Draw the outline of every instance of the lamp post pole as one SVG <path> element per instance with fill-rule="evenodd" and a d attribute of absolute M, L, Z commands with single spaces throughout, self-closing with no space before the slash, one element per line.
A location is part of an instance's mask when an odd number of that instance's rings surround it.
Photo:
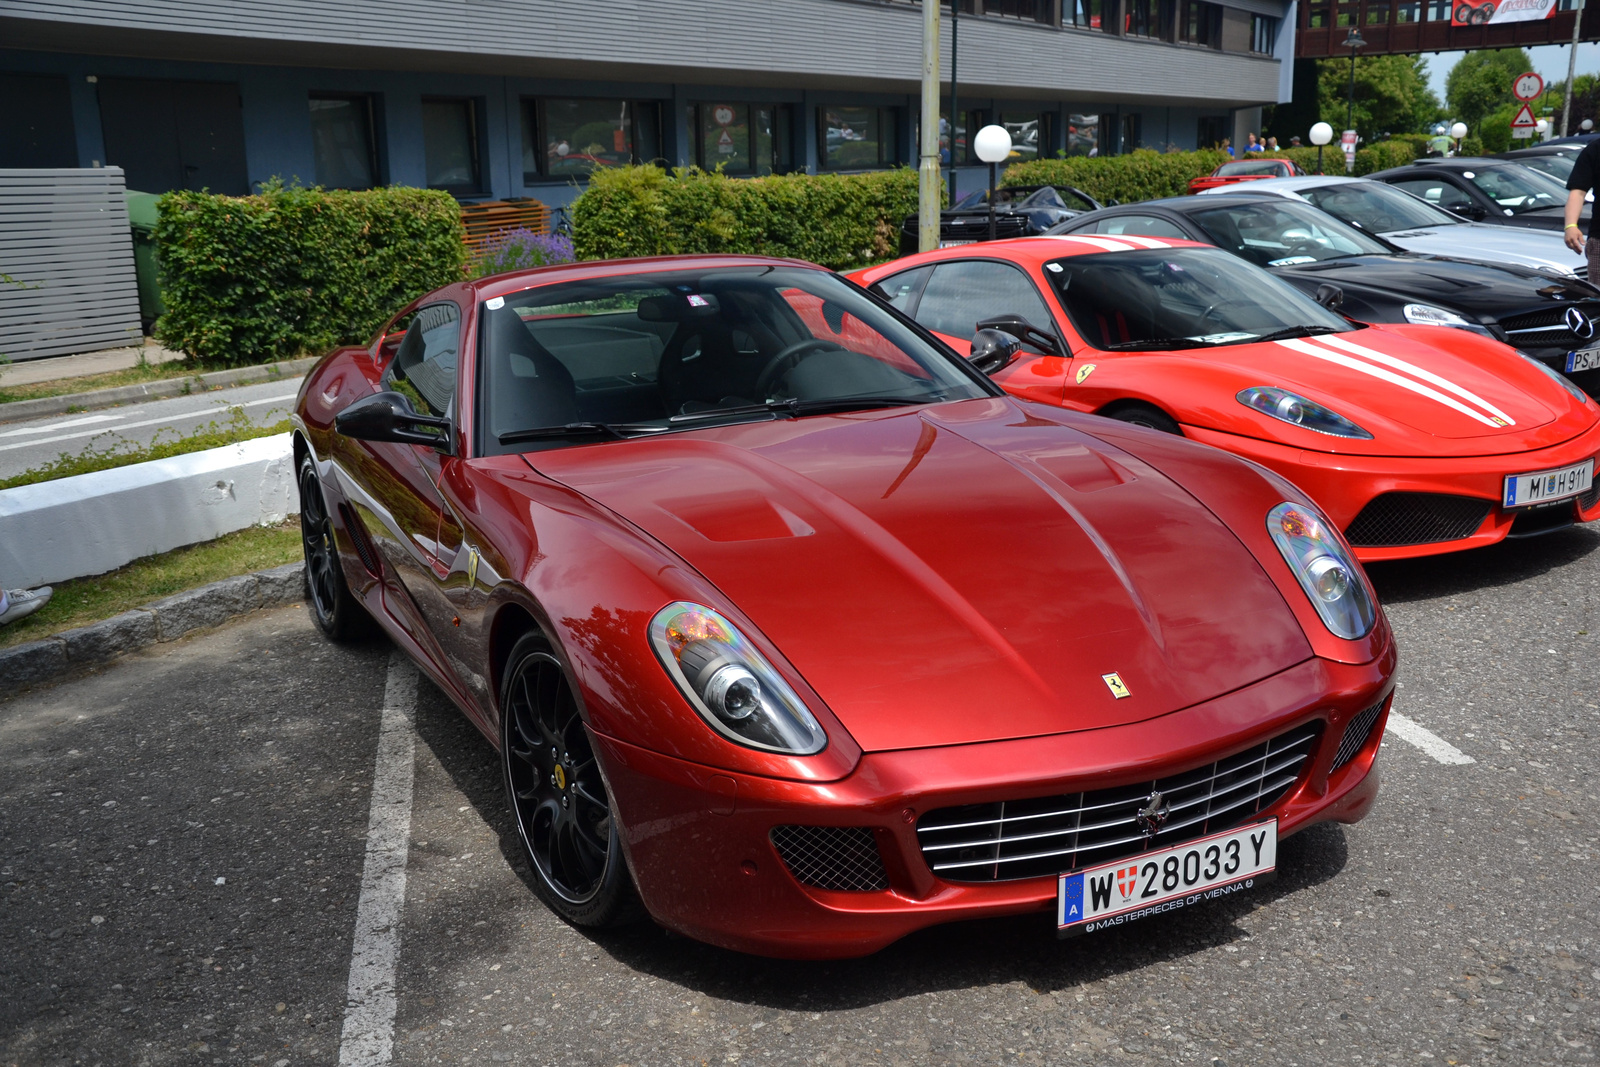
<path fill-rule="evenodd" d="M 957 168 L 959 160 L 957 154 L 957 130 L 960 112 L 958 106 L 958 42 L 959 8 L 961 0 L 952 0 L 952 68 L 949 131 L 950 155 L 950 184 L 949 203 L 952 208 L 957 202 Z"/>
<path fill-rule="evenodd" d="M 1350 48 L 1350 66 L 1346 129 L 1354 129 L 1353 122 L 1353 107 L 1356 55 L 1357 49 L 1364 47 L 1366 43 L 1356 28 L 1352 27 L 1344 44 Z"/>
<path fill-rule="evenodd" d="M 938 140 L 939 88 L 939 58 L 938 40 L 940 17 L 940 0 L 922 0 L 924 11 L 923 57 L 921 107 L 922 113 L 919 176 L 919 216 L 918 239 L 919 252 L 938 248 L 940 224 L 940 183 Z"/>
<path fill-rule="evenodd" d="M 1566 82 L 1560 132 L 1560 136 L 1564 137 L 1568 135 L 1569 125 L 1569 114 L 1571 109 L 1575 71 L 1576 51 L 1580 38 L 1581 23 L 1584 9 L 1584 0 L 1577 0 L 1574 11 L 1574 23 L 1573 34 L 1569 56 L 1569 67 Z"/>

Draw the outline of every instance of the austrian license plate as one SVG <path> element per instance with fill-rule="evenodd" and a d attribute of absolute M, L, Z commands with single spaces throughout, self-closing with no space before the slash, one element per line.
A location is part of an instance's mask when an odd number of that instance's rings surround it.
<path fill-rule="evenodd" d="M 939 248 L 946 248 L 967 245 L 977 242 L 974 240 L 942 240 L 939 244 Z"/>
<path fill-rule="evenodd" d="M 1565 370 L 1568 374 L 1600 368 L 1600 347 L 1590 349 L 1567 352 Z"/>
<path fill-rule="evenodd" d="M 1103 929 L 1228 896 L 1269 880 L 1275 873 L 1277 821 L 1272 819 L 1165 849 L 1058 876 L 1058 932 L 1063 938 Z"/>
<path fill-rule="evenodd" d="M 1535 505 L 1574 497 L 1588 490 L 1592 486 L 1594 460 L 1590 459 L 1568 467 L 1538 472 L 1506 476 L 1504 480 L 1503 505 L 1508 508 Z"/>

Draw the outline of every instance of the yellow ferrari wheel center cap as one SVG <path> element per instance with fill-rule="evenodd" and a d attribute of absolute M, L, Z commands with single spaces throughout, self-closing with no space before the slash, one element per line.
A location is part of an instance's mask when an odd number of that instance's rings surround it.
<path fill-rule="evenodd" d="M 563 766 L 559 763 L 555 766 L 554 775 L 556 784 L 559 789 L 565 789 L 567 784 L 566 779 L 566 774 Z"/>

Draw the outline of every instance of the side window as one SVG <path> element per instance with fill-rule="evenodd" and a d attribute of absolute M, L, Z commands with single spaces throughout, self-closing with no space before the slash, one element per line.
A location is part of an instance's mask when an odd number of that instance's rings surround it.
<path fill-rule="evenodd" d="M 1391 183 L 1404 191 L 1442 208 L 1450 210 L 1471 205 L 1471 200 L 1465 192 L 1448 183 L 1438 179 L 1426 179 Z"/>
<path fill-rule="evenodd" d="M 441 416 L 448 410 L 455 389 L 460 331 L 460 314 L 456 304 L 446 302 L 426 306 L 413 313 L 397 352 L 383 376 L 384 386 L 405 393 L 422 414 Z"/>
<path fill-rule="evenodd" d="M 1006 263 L 974 261 L 937 264 L 917 306 L 916 320 L 926 328 L 958 339 L 969 340 L 974 336 L 979 321 L 1003 315 L 1020 315 L 1033 326 L 1054 333 L 1054 322 L 1035 285 L 1021 269 Z"/>
<path fill-rule="evenodd" d="M 1121 215 L 1102 220 L 1095 228 L 1094 233 L 1108 236 L 1119 235 L 1144 236 L 1159 238 L 1187 239 L 1187 235 L 1174 223 L 1159 217 L 1136 215 Z"/>
<path fill-rule="evenodd" d="M 885 278 L 874 284 L 870 289 L 877 295 L 905 314 L 909 315 L 932 269 L 925 266 L 902 272 Z"/>

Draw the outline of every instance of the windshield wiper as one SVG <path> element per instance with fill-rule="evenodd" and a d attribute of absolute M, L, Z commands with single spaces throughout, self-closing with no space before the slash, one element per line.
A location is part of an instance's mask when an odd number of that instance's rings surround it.
<path fill-rule="evenodd" d="M 1188 337 L 1169 337 L 1130 341 L 1107 345 L 1105 349 L 1126 351 L 1150 349 L 1179 349 L 1215 346 L 1216 342 L 1206 341 Z"/>
<path fill-rule="evenodd" d="M 619 428 L 609 424 L 594 422 L 574 422 L 565 424 L 533 428 L 499 434 L 496 440 L 503 445 L 573 436 L 586 436 L 598 434 L 620 439 L 626 436 Z"/>
<path fill-rule="evenodd" d="M 1346 332 L 1339 327 L 1307 325 L 1295 325 L 1266 333 L 1252 338 L 1249 343 L 1260 343 L 1289 338 L 1311 336 L 1331 333 Z"/>
<path fill-rule="evenodd" d="M 857 395 L 805 400 L 795 398 L 769 402 L 773 405 L 796 415 L 855 410 L 894 406 L 914 406 L 937 402 L 943 398 L 936 396 L 918 397 Z"/>

